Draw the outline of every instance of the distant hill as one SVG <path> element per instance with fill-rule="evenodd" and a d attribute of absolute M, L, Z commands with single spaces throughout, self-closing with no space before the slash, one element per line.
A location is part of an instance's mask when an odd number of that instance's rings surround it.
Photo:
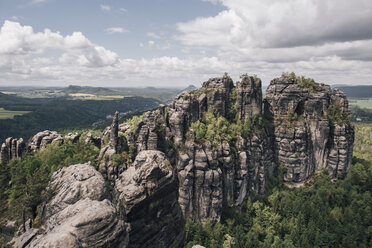
<path fill-rule="evenodd" d="M 82 93 L 98 95 L 114 95 L 118 93 L 117 91 L 108 88 L 98 87 L 80 86 L 74 85 L 70 85 L 62 90 L 68 94 L 71 94 Z"/>
<path fill-rule="evenodd" d="M 372 97 L 372 85 L 363 85 L 357 86 L 339 85 L 335 85 L 337 86 L 333 86 L 333 88 L 337 88 L 344 92 L 347 96 L 351 98 Z"/>
<path fill-rule="evenodd" d="M 183 91 L 186 90 L 193 90 L 197 89 L 197 87 L 193 85 L 189 85 L 188 87 L 183 90 Z"/>

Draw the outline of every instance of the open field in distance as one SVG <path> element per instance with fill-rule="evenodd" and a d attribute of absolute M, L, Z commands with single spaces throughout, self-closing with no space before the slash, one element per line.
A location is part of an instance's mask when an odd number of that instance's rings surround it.
<path fill-rule="evenodd" d="M 107 95 L 109 96 L 102 95 L 98 95 L 86 93 L 74 93 L 68 95 L 73 98 L 75 101 L 75 99 L 84 100 L 112 100 L 123 99 L 124 97 L 125 96 L 115 95 Z"/>
<path fill-rule="evenodd" d="M 14 117 L 14 116 L 18 115 L 22 115 L 32 112 L 30 111 L 19 111 L 7 110 L 3 108 L 0 108 L 0 119 L 13 119 Z"/>
<path fill-rule="evenodd" d="M 359 106 L 357 107 L 364 109 L 362 108 L 371 109 L 372 111 L 372 98 L 349 98 L 349 102 L 350 106 Z"/>

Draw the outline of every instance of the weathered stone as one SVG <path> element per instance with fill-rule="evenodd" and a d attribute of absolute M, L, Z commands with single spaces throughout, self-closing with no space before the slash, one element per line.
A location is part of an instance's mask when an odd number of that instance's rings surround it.
<path fill-rule="evenodd" d="M 101 174 L 95 170 L 93 166 L 92 167 L 89 162 L 84 164 L 78 164 L 63 168 L 53 173 L 48 186 L 47 190 L 54 192 L 53 196 L 43 208 L 42 218 L 47 218 L 62 210 L 68 206 L 82 199 L 88 199 L 100 201 L 108 197 L 108 193 L 105 186 L 105 182 Z"/>
<path fill-rule="evenodd" d="M 81 134 L 77 133 L 67 133 L 69 134 L 65 135 L 64 139 L 65 141 L 69 141 L 73 143 L 79 142 L 78 141 L 80 138 Z"/>
<path fill-rule="evenodd" d="M 25 232 L 17 236 L 14 240 L 17 247 L 127 247 L 129 237 L 127 231 L 129 227 L 124 221 L 124 217 L 106 197 L 109 197 L 103 178 L 89 163 L 85 164 L 79 164 L 64 168 L 54 173 L 48 186 L 47 190 L 54 191 L 53 197 L 46 202 L 40 219 L 42 226 L 38 229 L 27 227 Z"/>
<path fill-rule="evenodd" d="M 13 159 L 17 158 L 21 159 L 24 155 L 26 153 L 26 149 L 25 144 L 22 138 L 20 139 L 14 139 L 10 137 L 6 139 L 6 141 L 1 145 L 0 152 L 0 163 L 6 164 L 10 162 Z"/>
<path fill-rule="evenodd" d="M 284 180 L 295 182 L 302 182 L 306 180 L 317 171 L 326 168 L 331 176 L 335 177 L 342 172 L 347 170 L 351 163 L 354 135 L 354 130 L 351 124 L 347 122 L 340 126 L 331 122 L 329 114 L 331 106 L 337 105 L 340 107 L 341 115 L 349 115 L 348 103 L 345 94 L 337 90 L 332 91 L 329 86 L 322 84 L 318 84 L 312 89 L 307 89 L 303 86 L 295 83 L 293 79 L 283 77 L 272 80 L 267 90 L 264 102 L 266 113 L 273 115 L 275 122 L 275 133 L 277 164 L 284 164 L 288 169 Z"/>
<path fill-rule="evenodd" d="M 118 197 L 119 204 L 123 204 L 127 222 L 132 226 L 129 232 L 129 247 L 183 247 L 184 222 L 179 204 L 177 200 L 177 181 L 171 165 L 162 152 L 151 150 L 142 151 L 137 155 L 133 165 L 120 175 L 116 182 L 115 187 Z"/>
<path fill-rule="evenodd" d="M 89 132 L 86 137 L 85 142 L 86 143 L 92 142 L 94 146 L 98 147 L 96 148 L 101 148 L 101 138 L 93 136 L 91 132 Z"/>
<path fill-rule="evenodd" d="M 124 221 L 119 219 L 115 208 L 110 201 L 106 199 L 102 201 L 92 200 L 86 197 L 73 204 L 69 205 L 61 211 L 56 213 L 47 219 L 41 229 L 43 233 L 33 238 L 33 239 L 27 247 L 114 247 L 126 247 L 128 242 L 128 235 L 126 231 L 127 226 L 124 223 Z"/>

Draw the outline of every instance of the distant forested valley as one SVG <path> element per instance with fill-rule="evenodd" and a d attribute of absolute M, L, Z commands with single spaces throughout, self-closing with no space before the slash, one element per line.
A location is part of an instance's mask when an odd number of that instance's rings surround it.
<path fill-rule="evenodd" d="M 136 97 L 125 97 L 121 99 L 107 100 L 72 100 L 64 98 L 25 98 L 12 95 L 8 95 L 0 93 L 0 108 L 12 111 L 31 111 L 23 115 L 14 116 L 12 119 L 0 119 L 0 144 L 8 137 L 22 138 L 26 140 L 38 132 L 49 129 L 50 130 L 63 129 L 75 127 L 83 127 L 92 126 L 93 122 L 97 124 L 106 120 L 107 115 L 112 115 L 115 111 L 119 111 L 123 116 L 133 114 L 133 113 L 148 110 L 157 107 L 161 101 L 152 98 Z"/>

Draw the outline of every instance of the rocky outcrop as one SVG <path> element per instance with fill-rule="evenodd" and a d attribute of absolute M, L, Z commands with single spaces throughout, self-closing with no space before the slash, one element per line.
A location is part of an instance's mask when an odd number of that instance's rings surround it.
<path fill-rule="evenodd" d="M 94 135 L 90 132 L 86 135 L 85 142 L 86 143 L 90 143 L 90 142 L 95 146 L 98 148 L 101 148 L 101 142 L 102 142 L 100 137 L 98 137 L 92 136 Z"/>
<path fill-rule="evenodd" d="M 43 212 L 40 217 L 43 224 L 39 229 L 31 228 L 15 239 L 17 247 L 126 247 L 128 240 L 127 225 L 114 206 L 108 198 L 109 197 L 103 177 L 88 163 L 86 164 L 79 164 L 64 168 L 54 173 L 48 186 L 47 190 L 51 191 L 52 197 L 46 203 L 43 208 Z"/>
<path fill-rule="evenodd" d="M 77 133 L 68 133 L 68 134 L 64 136 L 64 141 L 68 141 L 74 143 L 78 142 L 78 141 L 80 138 L 81 134 Z"/>
<path fill-rule="evenodd" d="M 47 190 L 52 192 L 53 196 L 46 204 L 43 209 L 41 218 L 47 218 L 61 211 L 70 205 L 74 204 L 80 200 L 88 198 L 92 200 L 101 201 L 109 197 L 109 193 L 106 188 L 104 179 L 103 179 L 102 175 L 91 166 L 90 162 L 83 164 L 76 164 L 60 170 L 54 173 L 51 178 Z"/>
<path fill-rule="evenodd" d="M 18 158 L 22 158 L 26 151 L 26 146 L 22 138 L 20 139 L 14 139 L 10 137 L 5 140 L 5 142 L 1 145 L 0 156 L 0 164 L 6 164 L 13 159 Z"/>
<path fill-rule="evenodd" d="M 44 148 L 49 144 L 53 144 L 58 142 L 62 144 L 67 141 L 70 142 L 75 143 L 79 141 L 81 135 L 78 133 L 69 133 L 63 137 L 63 136 L 55 131 L 52 131 L 46 130 L 36 134 L 31 140 L 31 141 L 28 145 L 28 151 L 32 153 Z"/>
<path fill-rule="evenodd" d="M 109 200 L 98 201 L 87 198 L 80 200 L 74 204 L 68 206 L 63 210 L 48 218 L 41 229 L 43 234 L 38 235 L 25 247 L 126 247 L 128 240 L 128 236 L 126 232 L 126 226 L 123 220 L 118 219 L 118 214 L 115 208 Z"/>
<path fill-rule="evenodd" d="M 317 171 L 325 167 L 333 178 L 346 171 L 351 161 L 353 138 L 353 127 L 346 121 L 340 122 L 333 117 L 333 107 L 338 106 L 345 121 L 349 114 L 347 101 L 343 92 L 331 91 L 329 86 L 313 82 L 309 85 L 303 85 L 293 79 L 282 77 L 272 81 L 263 100 L 260 78 L 243 75 L 241 82 L 237 82 L 235 87 L 230 77 L 214 78 L 204 83 L 201 89 L 183 92 L 167 107 L 161 106 L 155 111 L 145 113 L 135 126 L 127 124 L 120 125 L 119 132 L 126 137 L 127 147 L 133 146 L 136 153 L 148 150 L 158 150 L 163 152 L 168 160 L 175 166 L 179 183 L 179 193 L 178 200 L 184 216 L 196 220 L 204 220 L 208 218 L 218 222 L 224 206 L 242 206 L 247 199 L 249 192 L 264 193 L 269 178 L 275 174 L 281 163 L 287 168 L 286 181 L 294 183 L 303 182 Z M 208 121 L 204 118 L 214 118 L 222 130 L 218 132 L 208 131 Z M 203 132 L 220 133 L 217 138 Z M 205 126 L 192 125 L 201 122 Z M 230 124 L 224 126 L 224 121 Z M 201 130 L 192 130 L 196 127 Z M 200 135 L 205 136 L 200 140 Z"/>
<path fill-rule="evenodd" d="M 67 141 L 70 142 L 75 143 L 79 140 L 81 135 L 77 133 L 69 133 L 63 137 L 55 131 L 46 130 L 38 133 L 31 139 L 30 143 L 26 144 L 22 139 L 14 139 L 11 137 L 7 138 L 5 142 L 1 145 L 0 154 L 0 163 L 7 164 L 13 159 L 17 158 L 21 159 L 28 153 L 33 153 L 39 150 L 45 148 L 49 144 L 53 144 L 57 142 L 61 143 L 61 144 Z M 93 140 L 93 136 L 91 139 Z M 96 140 L 93 141 L 96 142 Z"/>
<path fill-rule="evenodd" d="M 250 191 L 263 193 L 268 182 L 268 178 L 274 174 L 275 166 L 273 147 L 272 128 L 261 126 L 251 131 L 249 135 L 244 135 L 240 132 L 234 134 L 234 141 L 223 136 L 217 138 L 212 142 L 207 140 L 200 142 L 195 140 L 195 131 L 191 127 L 192 123 L 202 120 L 209 111 L 216 117 L 221 116 L 228 122 L 238 122 L 242 125 L 253 117 L 262 115 L 262 102 L 261 81 L 256 78 L 246 76 L 235 86 L 229 77 L 225 76 L 221 78 L 214 78 L 204 83 L 201 89 L 181 93 L 168 107 L 160 106 L 157 110 L 145 113 L 135 126 L 127 124 L 119 125 L 118 136 L 126 137 L 127 147 L 121 151 L 127 152 L 130 147 L 135 147 L 134 152 L 141 153 L 142 151 L 155 150 L 161 151 L 175 168 L 179 183 L 178 190 L 178 201 L 184 216 L 196 220 L 204 220 L 208 218 L 218 222 L 224 206 L 241 206 L 246 200 Z M 109 144 L 101 152 L 101 162 L 105 153 L 108 159 L 103 164 L 107 167 L 106 171 L 114 171 L 118 168 L 113 166 L 110 157 L 115 153 Z M 105 132 L 111 134 L 114 125 Z M 129 164 L 124 164 L 121 168 L 130 168 Z"/>
<path fill-rule="evenodd" d="M 277 164 L 283 164 L 287 169 L 285 180 L 296 183 L 304 181 L 317 171 L 324 169 L 328 170 L 331 177 L 336 177 L 344 172 L 346 172 L 351 163 L 354 137 L 354 130 L 348 119 L 349 113 L 346 95 L 337 90 L 332 91 L 328 85 L 318 84 L 309 80 L 304 84 L 300 84 L 299 79 L 288 77 L 282 77 L 272 80 L 267 90 L 264 102 L 266 110 L 274 118 L 275 130 L 275 148 Z"/>
<path fill-rule="evenodd" d="M 63 142 L 63 137 L 55 131 L 53 131 L 45 130 L 45 131 L 37 133 L 31 140 L 31 141 L 28 146 L 28 151 L 31 152 L 35 152 L 38 150 L 45 148 L 46 145 L 51 144 L 57 142 Z"/>
<path fill-rule="evenodd" d="M 119 177 L 116 181 L 115 188 L 119 204 L 122 204 L 126 217 L 126 221 L 130 224 L 131 228 L 129 232 L 129 247 L 182 247 L 184 234 L 184 222 L 181 210 L 177 200 L 177 191 L 178 185 L 177 178 L 170 163 L 161 151 L 148 150 L 139 152 L 133 164 L 123 173 Z"/>
<path fill-rule="evenodd" d="M 119 175 L 122 172 L 128 167 L 124 164 L 115 164 L 114 160 L 114 156 L 121 153 L 123 151 L 127 150 L 127 142 L 125 136 L 119 136 L 118 112 L 116 112 L 113 119 L 112 125 L 106 129 L 103 136 L 103 141 L 107 136 L 108 142 L 101 148 L 98 160 L 99 160 L 99 170 L 104 176 L 106 178 L 113 184 L 115 180 Z"/>
<path fill-rule="evenodd" d="M 170 164 L 161 151 L 143 151 L 138 154 L 132 166 L 122 173 L 116 181 L 115 190 L 110 192 L 103 177 L 90 163 L 73 165 L 59 170 L 53 174 L 46 190 L 50 196 L 44 204 L 40 218 L 41 227 L 33 228 L 30 224 L 26 225 L 26 231 L 22 229 L 14 240 L 16 247 L 161 247 L 182 247 L 184 236 L 184 219 L 177 198 L 178 180 Z"/>

